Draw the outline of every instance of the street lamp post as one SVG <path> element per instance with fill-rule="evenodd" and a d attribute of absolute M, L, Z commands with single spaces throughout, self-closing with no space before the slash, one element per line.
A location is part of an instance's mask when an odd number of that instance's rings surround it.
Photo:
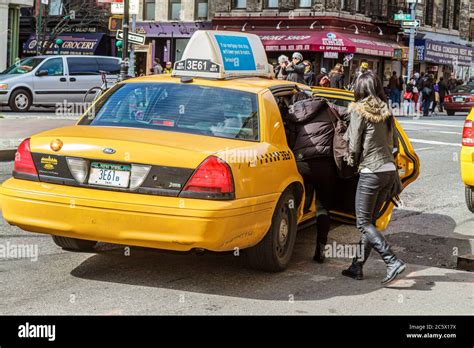
<path fill-rule="evenodd" d="M 129 23 L 129 12 L 130 0 L 124 0 L 124 15 L 122 27 L 123 29 L 123 37 L 122 56 L 122 60 L 120 74 L 120 78 L 121 80 L 125 80 L 127 76 L 128 70 L 128 45 Z"/>
<path fill-rule="evenodd" d="M 409 57 L 408 61 L 407 78 L 407 84 L 413 74 L 414 66 L 414 62 L 415 54 L 414 56 L 415 46 L 415 27 L 411 27 L 410 29 L 409 46 Z M 408 0 L 408 1 L 410 7 L 411 15 L 411 19 L 413 22 L 416 18 L 416 8 L 417 0 Z"/>

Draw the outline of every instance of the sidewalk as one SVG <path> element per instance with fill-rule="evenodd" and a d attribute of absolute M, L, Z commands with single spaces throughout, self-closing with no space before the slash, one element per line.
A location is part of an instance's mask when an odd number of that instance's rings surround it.
<path fill-rule="evenodd" d="M 0 132 L 1 136 L 0 141 L 0 161 L 9 161 L 13 160 L 16 149 L 23 139 L 27 138 L 32 135 L 43 131 L 55 128 L 72 125 L 76 123 L 78 117 L 60 117 L 56 116 L 52 113 L 30 113 L 26 114 L 16 113 L 0 113 Z"/>

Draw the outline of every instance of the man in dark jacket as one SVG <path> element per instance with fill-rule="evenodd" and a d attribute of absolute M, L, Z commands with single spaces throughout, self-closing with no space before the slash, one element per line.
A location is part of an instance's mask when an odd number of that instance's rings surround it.
<path fill-rule="evenodd" d="M 334 127 L 335 118 L 329 109 L 326 99 L 306 97 L 290 106 L 286 121 L 292 129 L 292 136 L 289 142 L 297 162 L 298 169 L 304 179 L 306 192 L 311 195 L 315 190 L 316 194 L 317 218 L 316 222 L 317 234 L 316 247 L 313 260 L 319 263 L 324 262 L 324 251 L 330 226 L 329 210 L 333 208 L 338 174 L 333 151 L 334 136 L 335 132 Z M 313 196 L 307 196 L 305 209 L 309 209 Z"/>
<path fill-rule="evenodd" d="M 292 61 L 287 65 L 286 70 L 287 76 L 287 80 L 290 81 L 304 84 L 305 82 L 304 76 L 305 70 L 305 66 L 303 62 L 303 57 L 301 53 L 297 52 L 295 52 L 292 57 Z"/>
<path fill-rule="evenodd" d="M 444 79 L 444 77 L 440 77 L 438 84 L 438 86 L 439 92 L 438 90 L 439 96 L 439 111 L 442 112 L 444 111 L 444 100 L 445 96 L 449 94 L 448 88 L 446 83 Z"/>

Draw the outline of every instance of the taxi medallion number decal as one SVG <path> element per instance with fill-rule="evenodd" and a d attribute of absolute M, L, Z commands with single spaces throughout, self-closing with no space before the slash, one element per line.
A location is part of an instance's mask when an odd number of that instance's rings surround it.
<path fill-rule="evenodd" d="M 200 59 L 188 59 L 177 62 L 175 66 L 175 70 L 192 71 L 203 72 L 218 73 L 220 69 L 219 64 L 214 63 L 210 60 Z"/>
<path fill-rule="evenodd" d="M 89 180 L 89 184 L 105 186 L 120 187 L 127 188 L 129 185 L 131 166 L 127 165 L 112 164 L 96 162 L 92 162 L 90 171 Z"/>

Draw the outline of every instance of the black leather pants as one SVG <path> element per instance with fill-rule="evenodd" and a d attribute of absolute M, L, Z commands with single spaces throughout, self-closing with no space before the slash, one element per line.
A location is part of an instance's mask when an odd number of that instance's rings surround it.
<path fill-rule="evenodd" d="M 370 254 L 372 247 L 383 257 L 385 262 L 390 262 L 393 255 L 388 244 L 382 234 L 376 229 L 375 225 L 378 213 L 384 203 L 389 197 L 390 192 L 395 180 L 397 173 L 396 171 L 388 171 L 390 172 L 370 173 L 361 173 L 358 184 L 356 195 L 356 226 L 363 235 L 359 244 L 364 248 L 363 259 L 358 261 L 363 265 Z"/>

